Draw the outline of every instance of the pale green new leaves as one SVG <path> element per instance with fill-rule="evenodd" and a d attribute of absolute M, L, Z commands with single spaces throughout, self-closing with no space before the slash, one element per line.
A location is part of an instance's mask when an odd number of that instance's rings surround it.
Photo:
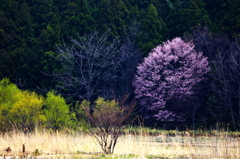
<path fill-rule="evenodd" d="M 46 119 L 43 115 L 42 111 L 42 107 L 44 103 L 44 98 L 34 92 L 26 91 L 22 91 L 15 94 L 15 98 L 17 98 L 17 100 L 13 105 L 12 110 L 11 108 L 10 112 L 12 116 L 12 121 L 13 121 L 21 125 L 26 128 L 31 128 L 35 126 L 36 125 L 44 123 L 46 120 Z"/>
<path fill-rule="evenodd" d="M 30 129 L 31 128 L 37 124 L 40 124 L 46 120 L 42 113 L 42 107 L 44 103 L 44 97 L 40 96 L 33 92 L 26 91 L 22 91 L 18 89 L 16 85 L 11 83 L 8 79 L 4 79 L 0 81 L 0 122 L 1 130 L 5 130 L 11 127 L 12 126 L 16 126 L 19 128 L 26 128 Z"/>
<path fill-rule="evenodd" d="M 114 100 L 104 100 L 104 98 L 99 97 L 95 102 L 95 107 L 93 115 L 109 115 L 109 116 L 120 110 L 118 103 Z"/>
<path fill-rule="evenodd" d="M 15 84 L 10 83 L 9 79 L 4 79 L 0 81 L 0 124 L 1 130 L 8 128 L 5 126 L 10 124 L 9 123 L 11 115 L 9 112 L 9 111 L 12 107 L 13 103 L 17 102 L 16 101 L 15 94 L 19 93 L 20 91 Z"/>
<path fill-rule="evenodd" d="M 73 125 L 76 118 L 74 113 L 70 113 L 69 110 L 69 105 L 67 105 L 65 100 L 64 99 L 64 98 L 59 95 L 56 95 L 54 91 L 51 91 L 47 93 L 47 96 L 45 104 L 46 104 L 46 109 L 45 107 L 44 113 L 47 119 L 47 125 L 48 127 L 52 127 L 54 129 L 58 129 L 62 127 L 68 126 L 72 126 Z"/>
<path fill-rule="evenodd" d="M 118 104 L 115 100 L 105 100 L 105 99 L 101 97 L 97 97 L 99 98 L 93 103 L 95 103 L 94 108 L 93 115 L 100 114 L 105 115 L 103 116 L 107 115 L 106 113 L 114 114 L 114 113 L 119 111 L 120 109 L 119 105 Z M 90 104 L 91 104 L 90 102 L 84 99 L 81 103 L 80 111 L 81 109 L 82 111 L 82 108 L 86 110 L 90 108 Z"/>
<path fill-rule="evenodd" d="M 0 81 L 0 112 L 7 110 L 8 110 L 12 107 L 13 103 L 18 99 L 15 98 L 15 94 L 19 93 L 20 91 L 15 84 L 10 83 L 9 79 L 4 79 Z M 6 115 L 5 113 L 4 115 Z"/>
<path fill-rule="evenodd" d="M 47 95 L 46 99 L 42 96 L 34 92 L 28 91 L 23 91 L 17 88 L 17 86 L 9 81 L 9 79 L 4 79 L 0 81 L 0 131 L 5 131 L 9 130 L 13 128 L 18 128 L 31 131 L 35 126 L 47 126 L 54 129 L 60 129 L 58 128 L 73 126 L 76 120 L 75 114 L 69 112 L 69 105 L 67 105 L 65 99 L 59 95 L 56 95 L 54 91 L 50 91 Z M 46 106 L 44 109 L 44 104 Z"/>
<path fill-rule="evenodd" d="M 83 100 L 81 104 L 81 106 L 94 123 L 94 124 L 98 126 L 109 125 L 109 124 L 111 121 L 114 127 L 117 124 L 112 121 L 119 115 L 119 114 L 122 111 L 118 103 L 114 100 L 105 100 L 105 99 L 101 97 L 97 97 L 99 98 L 94 102 L 95 104 L 92 114 L 90 112 L 90 102 L 86 101 L 88 100 Z"/>

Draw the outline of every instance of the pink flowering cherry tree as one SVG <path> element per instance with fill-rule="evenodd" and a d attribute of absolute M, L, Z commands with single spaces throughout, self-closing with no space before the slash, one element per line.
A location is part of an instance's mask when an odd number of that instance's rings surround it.
<path fill-rule="evenodd" d="M 144 59 L 143 63 L 138 66 L 137 71 L 133 85 L 135 89 L 136 98 L 139 99 L 140 104 L 145 118 L 154 117 L 158 120 L 165 121 L 172 121 L 178 119 L 179 121 L 182 117 L 181 114 L 175 113 L 169 110 L 167 110 L 165 106 L 167 101 L 176 98 L 181 100 L 182 99 L 193 94 L 193 87 L 198 83 L 204 79 L 204 75 L 210 71 L 207 58 L 203 56 L 202 52 L 197 53 L 194 49 L 194 44 L 191 42 L 184 42 L 181 38 L 177 37 L 170 41 L 165 42 L 153 49 L 149 54 L 149 56 Z"/>

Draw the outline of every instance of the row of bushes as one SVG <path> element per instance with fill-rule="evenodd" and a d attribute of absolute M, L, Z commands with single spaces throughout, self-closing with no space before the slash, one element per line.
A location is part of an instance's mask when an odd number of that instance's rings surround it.
<path fill-rule="evenodd" d="M 9 79 L 4 79 L 0 81 L 0 131 L 8 131 L 9 129 L 16 128 L 20 129 L 29 130 L 33 129 L 36 125 L 53 129 L 59 129 L 66 126 L 69 127 L 75 127 L 77 122 L 76 113 L 70 112 L 70 105 L 66 103 L 65 99 L 61 95 L 57 95 L 55 91 L 51 91 L 47 93 L 45 97 L 34 92 L 29 91 L 25 90 L 21 90 L 14 84 L 9 81 Z"/>
<path fill-rule="evenodd" d="M 132 105 L 133 107 L 126 107 L 120 103 L 125 100 L 120 101 L 112 100 L 106 100 L 100 97 L 94 102 L 94 112 L 92 112 L 92 116 L 89 115 L 90 102 L 84 99 L 80 104 L 79 102 L 68 104 L 62 96 L 58 94 L 54 91 L 50 91 L 44 96 L 31 91 L 22 90 L 5 78 L 0 81 L 0 131 L 9 131 L 13 129 L 17 130 L 30 131 L 37 127 L 45 128 L 53 130 L 67 129 L 74 130 L 79 130 L 88 131 L 90 119 L 95 119 L 92 121 L 94 126 L 99 127 L 105 126 L 110 124 L 110 126 L 121 126 L 120 119 L 130 115 L 133 109 L 135 105 Z M 115 120 L 117 122 L 110 123 L 108 122 Z M 131 108 L 133 108 L 128 112 L 124 112 Z"/>

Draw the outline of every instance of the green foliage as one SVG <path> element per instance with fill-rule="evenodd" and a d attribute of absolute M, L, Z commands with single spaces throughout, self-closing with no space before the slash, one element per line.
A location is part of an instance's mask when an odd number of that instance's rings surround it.
<path fill-rule="evenodd" d="M 37 93 L 26 91 L 22 91 L 18 89 L 16 85 L 11 83 L 8 79 L 4 79 L 0 81 L 0 115 L 1 121 L 0 125 L 2 126 L 3 130 L 11 129 L 11 126 L 15 126 L 18 128 L 26 128 L 30 130 L 32 128 L 36 125 L 43 124 L 46 120 L 42 113 L 42 107 L 44 103 L 44 99 L 42 96 L 35 94 Z"/>
<path fill-rule="evenodd" d="M 145 55 L 147 55 L 147 53 L 157 45 L 158 45 L 163 41 L 163 37 L 167 34 L 166 25 L 161 17 L 160 18 L 156 7 L 152 4 L 150 4 L 147 9 L 147 13 L 144 19 L 143 20 L 142 27 L 143 31 L 141 35 L 139 37 L 139 45 Z"/>
<path fill-rule="evenodd" d="M 34 92 L 28 91 L 23 91 L 17 88 L 17 86 L 9 81 L 9 79 L 4 79 L 0 81 L 0 125 L 1 127 L 0 131 L 4 131 L 9 130 L 13 128 L 17 128 L 31 131 L 36 126 L 46 126 L 55 129 L 59 129 L 65 127 L 69 127 L 74 128 L 76 120 L 75 114 L 69 111 L 69 105 L 67 105 L 65 99 L 59 95 L 56 95 L 54 91 L 48 92 L 46 99 L 42 96 Z"/>
<path fill-rule="evenodd" d="M 118 103 L 114 100 L 105 100 L 105 99 L 101 97 L 97 97 L 99 98 L 94 102 L 94 106 L 93 111 L 94 112 L 90 113 L 90 108 L 91 104 L 89 101 L 85 100 L 82 101 L 80 107 L 81 105 L 81 107 L 78 112 L 82 114 L 81 116 L 84 117 L 86 114 L 87 112 L 89 118 L 90 115 L 92 119 L 97 123 L 94 124 L 101 125 L 105 125 L 109 123 L 107 122 L 111 122 L 111 119 L 117 114 L 115 113 L 119 113 L 119 111 L 121 111 Z M 84 112 L 85 110 L 85 114 Z"/>
<path fill-rule="evenodd" d="M 120 109 L 119 105 L 118 104 L 115 100 L 105 100 L 104 98 L 100 97 L 95 101 L 95 108 L 93 114 L 93 115 L 97 117 L 98 116 L 99 116 L 101 115 L 99 114 L 108 116 L 110 117 L 111 115 L 112 114 L 113 114 L 119 111 Z M 111 114 L 109 114 L 110 112 Z"/>
<path fill-rule="evenodd" d="M 20 91 L 15 84 L 12 84 L 9 79 L 5 78 L 1 80 L 0 83 L 0 104 L 6 104 L 11 103 L 12 105 L 13 101 L 14 95 L 20 92 Z M 10 104 L 9 105 L 10 107 Z"/>
<path fill-rule="evenodd" d="M 123 30 L 124 24 L 125 23 L 123 19 L 126 18 L 126 21 L 129 13 L 128 10 L 123 2 L 119 0 L 101 0 L 100 3 L 99 11 L 98 12 L 97 23 L 96 25 L 98 30 L 102 31 L 100 32 L 105 32 L 109 30 L 110 30 L 110 36 L 113 40 L 113 38 L 121 36 Z"/>
<path fill-rule="evenodd" d="M 26 91 L 22 91 L 16 94 L 15 93 L 15 98 L 17 98 L 17 100 L 13 105 L 10 111 L 12 119 L 12 122 L 16 124 L 14 125 L 20 125 L 24 128 L 28 128 L 30 130 L 36 125 L 43 124 L 46 120 L 45 116 L 43 114 L 42 109 L 44 102 L 44 98 L 40 95 L 39 95 L 34 92 Z"/>
<path fill-rule="evenodd" d="M 35 90 L 36 85 L 53 88 L 56 84 L 47 77 L 42 74 L 46 69 L 46 65 L 52 65 L 53 61 L 43 54 L 46 52 L 54 51 L 57 44 L 68 36 L 73 36 L 78 32 L 80 36 L 88 34 L 95 29 L 101 33 L 105 32 L 110 29 L 111 38 L 118 37 L 122 38 L 124 36 L 123 32 L 123 28 L 127 26 L 134 20 L 142 23 L 142 33 L 138 38 L 138 43 L 140 47 L 145 55 L 154 47 L 163 41 L 178 36 L 182 36 L 184 32 L 188 32 L 194 27 L 198 25 L 212 27 L 212 30 L 219 31 L 224 31 L 237 37 L 239 28 L 239 0 L 229 1 L 220 0 L 216 1 L 200 0 L 166 0 L 161 1 L 157 0 L 101 0 L 97 1 L 79 0 L 72 1 L 68 0 L 53 1 L 43 0 L 22 1 L 12 0 L 2 0 L 0 8 L 0 78 L 8 77 L 13 81 L 17 78 L 26 79 L 26 85 L 22 88 L 27 89 Z M 47 69 L 51 68 L 47 66 Z"/>
<path fill-rule="evenodd" d="M 59 45 L 62 40 L 66 41 L 69 36 L 74 37 L 78 32 L 80 36 L 85 35 L 96 29 L 98 32 L 103 33 L 110 29 L 110 38 L 115 38 L 124 39 L 123 28 L 129 26 L 134 19 L 140 24 L 141 34 L 137 33 L 137 43 L 144 56 L 153 48 L 160 44 L 164 41 L 178 36 L 182 36 L 186 33 L 190 33 L 193 28 L 207 26 L 214 34 L 223 32 L 223 33 L 232 37 L 238 37 L 240 28 L 239 0 L 164 0 L 67 0 L 33 0 L 29 1 L 17 0 L 1 0 L 0 11 L 0 79 L 7 77 L 12 81 L 16 82 L 16 84 L 20 89 L 38 91 L 40 90 L 36 88 L 48 88 L 43 90 L 48 90 L 55 89 L 57 84 L 56 80 L 42 73 L 57 72 L 60 66 L 53 58 L 45 55 L 56 50 L 56 45 Z M 12 106 L 7 107 L 6 103 L 1 108 L 1 113 L 5 112 L 6 107 L 10 110 Z M 25 81 L 23 84 L 15 81 L 20 81 Z M 8 119 L 7 115 L 4 119 Z M 1 123 L 4 122 L 2 118 Z"/>
<path fill-rule="evenodd" d="M 32 153 L 33 156 L 40 156 L 42 153 L 37 149 L 35 149 Z"/>
<path fill-rule="evenodd" d="M 122 131 L 122 129 L 127 123 L 127 121 L 135 106 L 135 102 L 133 102 L 128 105 L 126 105 L 126 101 L 128 100 L 128 96 L 125 96 L 125 97 L 118 101 L 114 100 L 104 100 L 106 99 L 100 97 L 95 101 L 95 105 L 94 108 L 90 109 L 90 103 L 86 101 L 83 101 L 81 105 L 87 116 L 90 120 L 90 121 L 93 126 L 93 128 L 89 127 L 89 129 L 92 135 L 96 138 L 102 149 L 105 154 L 112 154 L 114 150 L 117 140 L 120 135 Z"/>
<path fill-rule="evenodd" d="M 77 120 L 77 124 L 83 131 L 87 131 L 87 130 L 89 126 L 88 120 L 89 121 L 86 113 L 83 108 L 86 107 L 86 108 L 90 108 L 90 104 L 91 104 L 90 102 L 84 99 L 80 104 L 78 101 L 77 101 L 75 105 L 75 109 L 74 111 L 76 115 Z"/>
<path fill-rule="evenodd" d="M 46 107 L 44 111 L 44 113 L 47 119 L 47 126 L 54 129 L 55 130 L 65 127 L 73 127 L 75 123 L 76 119 L 75 114 L 70 112 L 69 109 L 69 105 L 67 105 L 65 99 L 59 95 L 55 95 L 57 94 L 53 91 L 51 91 L 47 93 L 46 102 L 45 100 Z"/>
<path fill-rule="evenodd" d="M 225 32 L 229 33 L 233 36 L 237 36 L 238 38 L 240 35 L 240 31 L 239 33 L 240 27 L 240 0 L 230 0 L 225 3 L 222 4 L 222 7 L 223 11 L 221 11 L 221 13 L 223 16 L 220 22 L 221 25 L 220 25 Z"/>
<path fill-rule="evenodd" d="M 90 32 L 93 28 L 94 20 L 91 14 L 90 9 L 88 3 L 88 1 L 84 0 L 79 0 L 79 1 L 67 3 L 67 9 L 64 11 L 62 16 L 63 20 L 61 27 L 62 33 L 64 37 L 69 36 L 73 36 L 78 32 L 80 36 L 82 36 L 87 33 L 91 33 Z"/>
<path fill-rule="evenodd" d="M 11 121 L 11 115 L 10 110 L 12 109 L 13 105 L 17 100 L 18 99 L 14 96 L 20 93 L 20 91 L 15 84 L 13 84 L 8 80 L 10 79 L 5 78 L 0 81 L 0 128 L 1 126 L 0 130 L 4 130 L 8 129 Z"/>
<path fill-rule="evenodd" d="M 169 29 L 170 33 L 170 38 L 173 38 L 177 36 L 182 36 L 184 33 L 189 32 L 193 29 L 199 26 L 203 27 L 204 26 L 212 27 L 212 23 L 211 20 L 210 20 L 206 10 L 205 9 L 205 2 L 204 4 L 202 0 L 194 0 L 188 1 L 185 5 L 178 0 L 176 0 L 176 2 L 174 4 L 174 8 L 170 9 L 170 11 L 166 19 L 167 25 Z"/>

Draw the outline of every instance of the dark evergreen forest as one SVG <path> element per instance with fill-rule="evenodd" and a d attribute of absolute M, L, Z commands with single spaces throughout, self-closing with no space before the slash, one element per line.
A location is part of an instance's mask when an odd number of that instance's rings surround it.
<path fill-rule="evenodd" d="M 185 40 L 194 42 L 196 50 L 203 52 L 204 56 L 208 57 L 211 69 L 204 82 L 199 85 L 199 90 L 191 99 L 186 102 L 171 101 L 168 105 L 174 105 L 178 108 L 168 108 L 177 111 L 183 111 L 187 120 L 182 123 L 174 122 L 170 124 L 172 129 L 177 125 L 187 125 L 192 128 L 203 127 L 208 128 L 217 123 L 230 124 L 231 128 L 235 129 L 240 128 L 240 47 L 238 43 L 240 34 L 240 0 L 1 0 L 0 11 L 0 79 L 9 78 L 11 82 L 16 83 L 18 87 L 24 90 L 29 90 L 44 94 L 53 89 L 60 93 L 70 102 L 75 102 L 82 99 L 80 95 L 72 96 L 70 90 L 62 89 L 61 84 L 54 73 L 58 72 L 62 67 L 56 59 L 57 46 L 61 47 L 70 42 L 69 37 L 76 38 L 89 35 L 94 32 L 101 34 L 108 33 L 108 39 L 104 42 L 111 43 L 117 38 L 115 54 L 118 54 L 119 50 L 123 51 L 127 46 L 133 50 L 135 56 L 129 61 L 124 61 L 115 73 L 116 78 L 110 79 L 116 82 L 100 81 L 98 85 L 97 92 L 87 100 L 95 101 L 99 95 L 107 98 L 111 98 L 110 94 L 117 96 L 122 96 L 130 92 L 132 98 L 134 98 L 132 84 L 132 80 L 136 66 L 155 47 L 165 41 L 177 37 L 181 37 Z M 152 119 L 144 123 L 149 126 L 164 126 L 165 123 Z M 79 89 L 78 94 L 84 93 L 89 90 L 83 90 Z"/>

